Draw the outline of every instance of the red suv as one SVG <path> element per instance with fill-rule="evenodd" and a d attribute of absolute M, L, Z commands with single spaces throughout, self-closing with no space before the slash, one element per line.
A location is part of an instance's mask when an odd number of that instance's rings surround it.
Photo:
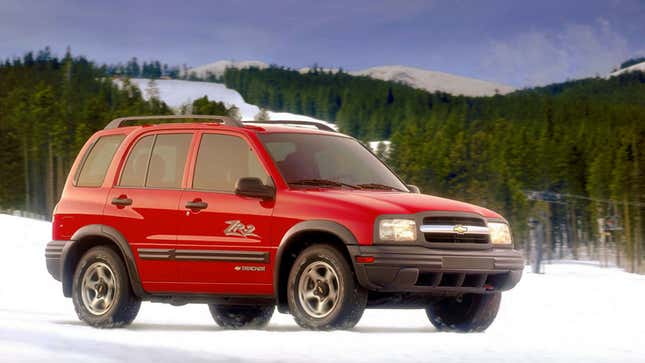
<path fill-rule="evenodd" d="M 311 329 L 347 329 L 357 324 L 365 308 L 408 307 L 425 309 L 431 323 L 441 330 L 482 331 L 492 323 L 499 308 L 502 292 L 515 286 L 522 276 L 523 258 L 513 247 L 508 223 L 501 215 L 481 207 L 423 194 L 416 187 L 405 184 L 359 141 L 320 124 L 294 121 L 245 123 L 224 117 L 195 115 L 118 118 L 90 138 L 76 159 L 53 217 L 53 241 L 46 246 L 46 262 L 49 273 L 62 283 L 63 295 L 72 298 L 78 317 L 94 327 L 117 327 L 133 322 L 143 299 L 174 304 L 206 303 L 218 325 L 231 328 L 260 328 L 268 323 L 276 306 L 280 312 L 290 312 L 300 326 Z M 194 122 L 125 126 L 125 122 L 167 122 L 167 118 Z"/>

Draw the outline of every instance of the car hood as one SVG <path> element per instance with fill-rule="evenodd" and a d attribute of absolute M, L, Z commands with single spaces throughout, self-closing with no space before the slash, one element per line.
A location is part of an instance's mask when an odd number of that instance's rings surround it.
<path fill-rule="evenodd" d="M 347 208 L 359 208 L 365 212 L 369 211 L 375 214 L 411 214 L 428 211 L 465 212 L 478 214 L 486 218 L 498 218 L 503 219 L 503 217 L 497 213 L 482 207 L 467 203 L 430 195 L 401 192 L 377 191 L 351 191 L 336 189 L 324 189 L 319 189 L 293 191 L 298 194 L 303 193 L 308 198 L 318 199 L 321 202 L 327 201 L 339 206 Z"/>

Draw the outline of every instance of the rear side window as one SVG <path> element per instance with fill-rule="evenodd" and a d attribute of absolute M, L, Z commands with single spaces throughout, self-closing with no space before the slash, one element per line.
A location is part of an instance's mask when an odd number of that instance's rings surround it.
<path fill-rule="evenodd" d="M 76 186 L 85 187 L 98 187 L 102 185 L 106 174 L 116 151 L 125 137 L 125 135 L 112 135 L 101 137 L 96 141 L 87 154 L 77 177 Z"/>
<path fill-rule="evenodd" d="M 127 187 L 143 187 L 145 184 L 145 179 L 147 172 L 147 166 L 150 158 L 150 154 L 155 136 L 153 135 L 141 138 L 135 145 L 131 151 L 126 162 L 119 185 Z"/>
<path fill-rule="evenodd" d="M 236 181 L 242 177 L 258 177 L 266 184 L 271 184 L 269 177 L 261 165 L 257 157 L 246 141 L 236 136 L 213 134 L 204 134 L 201 139 L 195 167 L 193 182 L 193 188 L 199 189 L 228 192 L 234 192 Z"/>
<path fill-rule="evenodd" d="M 143 137 L 139 140 L 132 149 L 124 166 L 119 185 L 128 187 L 180 188 L 186 162 L 187 155 L 193 134 L 160 134 Z"/>

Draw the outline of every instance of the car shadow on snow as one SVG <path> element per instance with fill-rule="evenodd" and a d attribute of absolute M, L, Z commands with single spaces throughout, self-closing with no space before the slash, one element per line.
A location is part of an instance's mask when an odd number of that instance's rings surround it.
<path fill-rule="evenodd" d="M 432 326 L 426 327 L 390 327 L 368 326 L 362 327 L 358 326 L 350 330 L 354 332 L 365 333 L 435 333 L 439 332 Z"/>
<path fill-rule="evenodd" d="M 158 323 L 136 323 L 136 322 L 122 329 L 130 331 L 170 331 L 193 332 L 203 332 L 224 333 L 234 331 L 244 331 L 244 329 L 238 330 L 225 329 L 215 325 L 164 324 Z M 390 327 L 368 326 L 360 326 L 347 330 L 347 332 L 364 333 L 370 334 L 391 333 L 437 333 L 436 329 L 432 327 Z M 278 332 L 307 332 L 307 330 L 298 326 L 270 325 L 262 329 L 255 329 L 255 331 Z M 62 320 L 60 321 L 51 321 L 55 324 L 70 326 L 85 326 L 89 328 L 83 321 Z"/>

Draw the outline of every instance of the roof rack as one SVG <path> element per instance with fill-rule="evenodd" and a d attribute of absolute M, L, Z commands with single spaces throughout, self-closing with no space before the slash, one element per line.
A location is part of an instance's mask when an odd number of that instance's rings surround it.
<path fill-rule="evenodd" d="M 156 120 L 167 120 L 194 119 L 203 120 L 218 121 L 224 125 L 234 127 L 245 127 L 242 122 L 232 118 L 224 116 L 210 115 L 165 115 L 161 116 L 144 116 L 124 117 L 115 119 L 106 125 L 104 129 L 113 129 L 122 127 L 124 123 L 133 121 Z"/>
<path fill-rule="evenodd" d="M 303 121 L 295 120 L 291 121 L 287 120 L 283 121 L 275 120 L 277 121 L 246 121 L 243 123 L 256 124 L 267 124 L 288 125 L 311 126 L 315 127 L 320 130 L 332 132 L 337 132 L 336 130 L 325 124 L 320 122 L 314 121 Z"/>

